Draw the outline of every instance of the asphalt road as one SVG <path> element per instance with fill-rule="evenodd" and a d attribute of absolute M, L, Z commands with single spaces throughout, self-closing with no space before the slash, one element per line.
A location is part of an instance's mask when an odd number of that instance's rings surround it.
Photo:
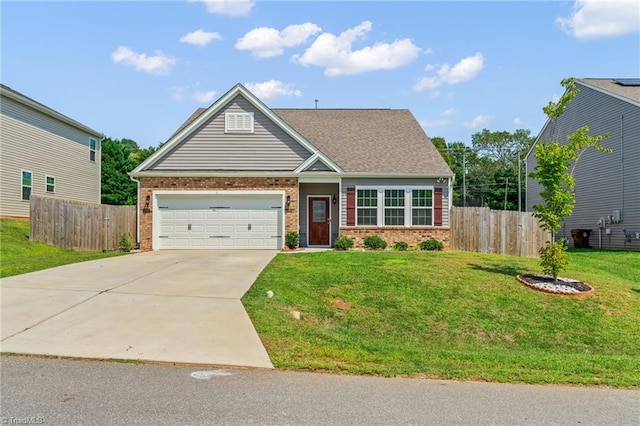
<path fill-rule="evenodd" d="M 4 356 L 0 360 L 1 424 L 151 424 L 155 425 L 198 424 L 439 424 L 540 424 L 640 424 L 640 391 L 576 387 L 515 385 L 390 378 L 361 377 L 259 370 L 223 369 L 94 361 L 81 361 Z"/>

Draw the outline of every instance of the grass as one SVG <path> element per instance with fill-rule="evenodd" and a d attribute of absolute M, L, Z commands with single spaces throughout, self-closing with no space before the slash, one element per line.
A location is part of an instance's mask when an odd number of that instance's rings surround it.
<path fill-rule="evenodd" d="M 121 252 L 113 252 L 79 251 L 58 248 L 50 245 L 29 241 L 29 221 L 3 218 L 0 222 L 0 278 L 12 276 L 68 264 L 114 256 L 122 254 Z"/>
<path fill-rule="evenodd" d="M 579 279 L 595 287 L 595 292 L 588 296 L 569 296 L 551 295 L 529 289 L 515 280 L 516 274 L 540 271 L 536 259 L 460 252 L 332 252 L 277 255 L 242 300 L 276 367 L 283 369 L 389 376 L 406 376 L 503 382 L 603 385 L 621 387 L 640 387 L 640 252 L 570 251 L 570 268 L 561 275 Z M 350 304 L 350 310 L 336 309 L 337 298 Z M 302 320 L 294 320 L 291 310 L 301 311 Z M 272 298 L 264 296 L 269 289 L 276 295 Z"/>

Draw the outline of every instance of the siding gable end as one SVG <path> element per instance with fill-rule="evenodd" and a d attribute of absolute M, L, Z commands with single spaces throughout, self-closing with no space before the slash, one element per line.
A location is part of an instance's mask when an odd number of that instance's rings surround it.
<path fill-rule="evenodd" d="M 333 162 L 286 122 L 276 114 L 254 95 L 241 85 L 237 84 L 207 109 L 198 111 L 158 150 L 129 173 L 132 177 L 145 176 L 149 172 L 161 171 L 166 172 L 195 171 L 215 172 L 234 171 L 294 171 L 313 155 L 319 156 L 325 164 L 332 166 Z M 203 152 L 193 152 L 180 146 L 197 146 L 197 143 L 188 143 L 198 139 L 197 135 L 201 134 L 220 118 L 220 113 L 235 106 L 241 111 L 252 112 L 255 118 L 255 124 L 258 128 L 244 134 L 244 138 L 239 138 L 232 147 L 236 148 L 244 143 L 249 144 L 248 148 L 241 152 L 239 158 L 224 150 L 224 145 L 216 147 L 217 156 L 212 157 L 212 151 L 209 147 Z M 261 135 L 272 144 L 269 149 L 263 150 L 268 145 L 262 144 L 260 150 L 252 152 L 250 144 L 258 140 Z M 211 161 L 206 164 L 191 163 L 187 157 L 199 156 L 203 154 Z M 216 134 L 218 143 L 223 139 L 221 134 Z M 249 159 L 247 153 L 260 154 Z M 295 165 L 294 157 L 297 161 Z"/>
<path fill-rule="evenodd" d="M 293 171 L 313 154 L 281 128 L 239 93 L 223 107 L 152 163 L 144 170 L 163 171 L 189 170 L 194 171 Z M 253 117 L 253 132 L 226 131 L 225 114 L 250 113 Z"/>

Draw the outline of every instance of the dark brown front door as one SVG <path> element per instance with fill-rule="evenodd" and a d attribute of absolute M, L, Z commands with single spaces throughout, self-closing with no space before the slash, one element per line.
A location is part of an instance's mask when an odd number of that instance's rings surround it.
<path fill-rule="evenodd" d="M 309 232 L 308 245 L 329 245 L 330 228 L 329 213 L 329 198 L 318 198 L 310 197 L 308 210 Z"/>

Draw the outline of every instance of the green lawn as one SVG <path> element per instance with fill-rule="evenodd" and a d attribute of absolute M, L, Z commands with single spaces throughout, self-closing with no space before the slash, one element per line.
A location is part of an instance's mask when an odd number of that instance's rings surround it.
<path fill-rule="evenodd" d="M 391 376 L 407 376 L 507 382 L 607 385 L 625 387 L 640 387 L 640 253 L 605 251 L 574 251 L 569 254 L 570 268 L 562 275 L 583 280 L 596 288 L 593 294 L 579 297 L 552 295 L 532 290 L 517 282 L 515 276 L 520 273 L 539 271 L 536 259 L 458 252 L 338 252 L 279 254 L 265 270 L 242 300 L 276 367 L 283 369 Z M 336 299 L 342 299 L 352 306 L 349 310 L 336 309 Z M 302 320 L 294 320 L 291 310 L 301 311 Z M 269 289 L 276 295 L 272 298 L 265 297 Z"/>
<path fill-rule="evenodd" d="M 0 219 L 0 278 L 7 277 L 68 264 L 108 257 L 123 254 L 119 252 L 77 251 L 62 249 L 45 244 L 29 241 L 29 222 L 26 220 Z"/>

